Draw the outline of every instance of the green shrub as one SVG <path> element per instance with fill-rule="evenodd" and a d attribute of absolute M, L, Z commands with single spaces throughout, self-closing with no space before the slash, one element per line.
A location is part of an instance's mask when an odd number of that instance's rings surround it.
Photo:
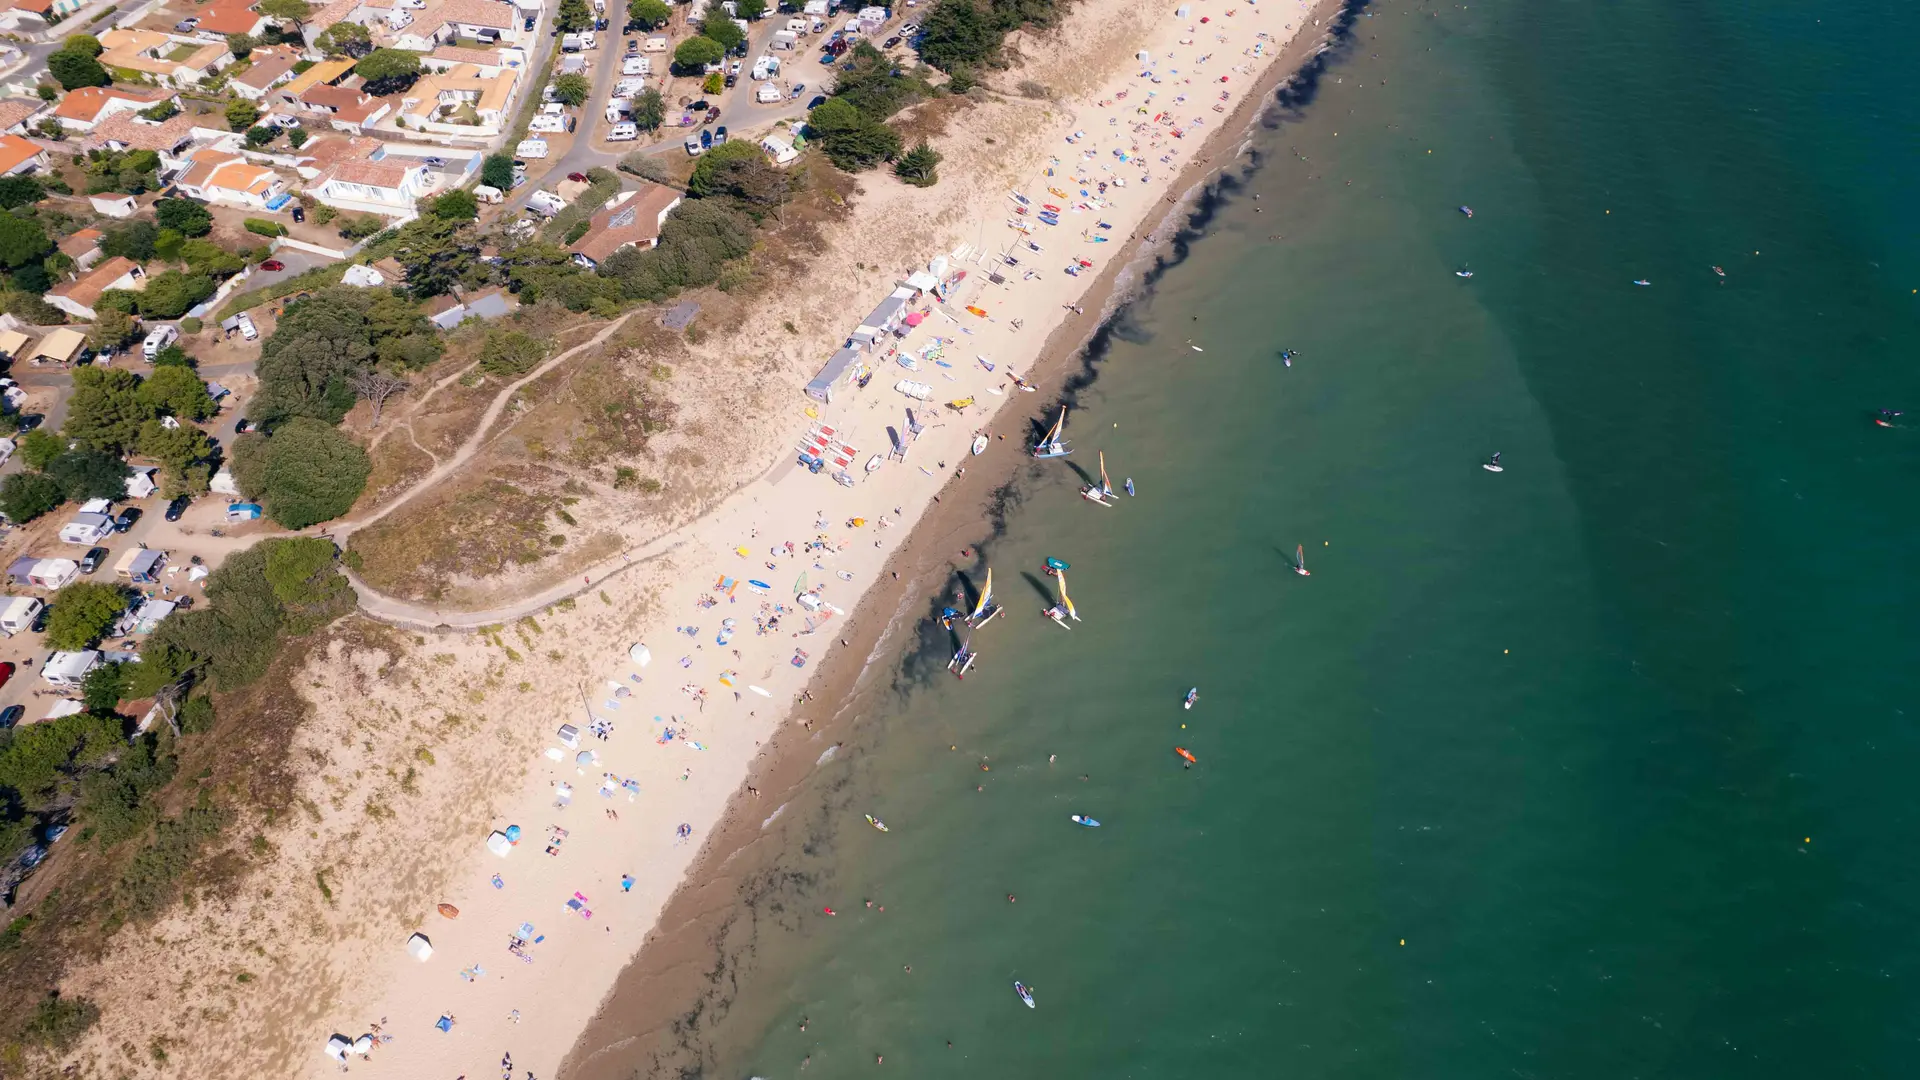
<path fill-rule="evenodd" d="M 278 222 L 263 219 L 251 218 L 246 218 L 243 223 L 246 230 L 255 234 L 270 237 L 278 237 L 285 236 L 287 232 L 286 228 Z"/>

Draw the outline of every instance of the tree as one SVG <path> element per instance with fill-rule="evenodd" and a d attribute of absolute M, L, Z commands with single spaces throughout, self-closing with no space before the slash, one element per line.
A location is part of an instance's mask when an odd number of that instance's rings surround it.
<path fill-rule="evenodd" d="M 927 187 L 938 182 L 937 167 L 943 157 L 923 139 L 896 162 L 894 170 L 897 177 L 914 186 Z"/>
<path fill-rule="evenodd" d="M 68 36 L 63 40 L 61 50 L 97 58 L 104 50 L 102 43 L 94 36 L 83 33 L 77 33 Z"/>
<path fill-rule="evenodd" d="M 582 29 L 593 24 L 593 16 L 585 0 L 561 0 L 556 15 L 556 24 L 562 31 L 573 31 Z"/>
<path fill-rule="evenodd" d="M 192 200 L 183 198 L 162 198 L 154 204 L 156 219 L 160 227 L 173 229 L 186 237 L 204 236 L 211 231 L 212 219 L 210 211 L 204 206 Z"/>
<path fill-rule="evenodd" d="M 186 424 L 169 427 L 157 420 L 149 420 L 141 428 L 139 439 L 139 453 L 157 461 L 176 474 L 183 474 L 191 465 L 208 460 L 212 456 L 213 448 L 210 438 L 199 428 Z"/>
<path fill-rule="evenodd" d="M 156 369 L 167 366 L 178 366 L 192 369 L 197 366 L 196 360 L 177 344 L 173 344 L 161 349 L 155 356 L 151 362 Z"/>
<path fill-rule="evenodd" d="M 992 9 L 973 0 L 938 0 L 924 18 L 917 48 L 922 59 L 932 67 L 947 72 L 973 66 L 993 56 L 998 51 L 1004 32 L 1012 26 L 1001 26 Z"/>
<path fill-rule="evenodd" d="M 273 543 L 267 550 L 264 576 L 279 603 L 299 607 L 322 603 L 337 591 L 340 581 L 333 569 L 338 551 L 331 540 L 315 538 L 290 538 Z"/>
<path fill-rule="evenodd" d="M 89 333 L 89 344 L 97 352 L 105 352 L 116 348 L 134 334 L 134 320 L 125 313 L 110 311 L 99 311 Z"/>
<path fill-rule="evenodd" d="M 407 271 L 407 288 L 416 298 L 424 299 L 450 292 L 477 257 L 477 247 L 459 234 L 464 223 L 434 216 L 419 218 L 402 227 L 396 236 L 393 256 Z"/>
<path fill-rule="evenodd" d="M 298 150 L 307 142 L 309 137 L 306 131 L 302 128 L 295 128 L 287 133 L 288 140 L 292 148 Z"/>
<path fill-rule="evenodd" d="M 680 74 L 699 73 L 706 65 L 719 62 L 725 54 L 725 49 L 715 40 L 702 36 L 696 36 L 683 41 L 674 51 L 674 66 Z"/>
<path fill-rule="evenodd" d="M 128 605 L 129 597 L 119 586 L 90 582 L 77 582 L 61 588 L 53 595 L 45 635 L 46 642 L 53 650 L 74 651 L 88 649 L 97 643 Z"/>
<path fill-rule="evenodd" d="M 665 121 L 666 107 L 663 96 L 658 89 L 649 87 L 641 92 L 633 101 L 633 119 L 639 129 L 649 132 L 657 131 Z"/>
<path fill-rule="evenodd" d="M 305 0 L 261 0 L 254 8 L 259 14 L 275 20 L 291 22 L 300 28 L 312 15 L 312 5 Z"/>
<path fill-rule="evenodd" d="M 438 196 L 426 201 L 426 209 L 435 217 L 451 221 L 468 222 L 477 218 L 479 205 L 476 197 L 466 189 L 455 188 L 449 190 Z"/>
<path fill-rule="evenodd" d="M 171 415 L 182 420 L 202 420 L 216 412 L 215 403 L 201 378 L 189 367 L 176 365 L 157 366 L 136 390 L 152 412 Z"/>
<path fill-rule="evenodd" d="M 514 173 L 511 158 L 503 154 L 491 154 L 484 159 L 481 171 L 481 182 L 505 193 L 513 187 Z"/>
<path fill-rule="evenodd" d="M 105 69 L 91 56 L 79 52 L 57 51 L 47 56 L 47 70 L 64 89 L 70 91 L 81 88 L 110 85 L 111 79 Z"/>
<path fill-rule="evenodd" d="M 366 92 L 380 96 L 404 89 L 411 85 L 420 73 L 420 62 L 417 54 L 396 49 L 376 48 L 355 65 L 354 71 L 366 80 Z"/>
<path fill-rule="evenodd" d="M 281 130 L 276 126 L 252 126 L 246 130 L 245 139 L 249 146 L 257 149 L 266 146 L 279 136 Z"/>
<path fill-rule="evenodd" d="M 338 22 L 323 31 L 316 40 L 321 47 L 355 58 L 364 57 L 372 49 L 370 33 L 363 25 L 350 22 Z"/>
<path fill-rule="evenodd" d="M 38 180 L 23 176 L 0 177 L 0 208 L 10 209 L 38 202 L 45 194 L 45 188 Z"/>
<path fill-rule="evenodd" d="M 353 372 L 370 364 L 375 352 L 365 313 L 372 300 L 367 291 L 337 287 L 324 290 L 286 309 L 275 332 L 264 342 L 256 370 L 260 386 L 250 407 L 254 415 L 270 426 L 296 416 L 320 418 L 330 424 L 338 423 L 355 401 L 347 380 Z"/>
<path fill-rule="evenodd" d="M 119 500 L 125 497 L 128 468 L 116 453 L 83 446 L 82 448 L 64 452 L 48 464 L 45 475 L 59 484 L 66 499 L 77 501 L 100 498 Z"/>
<path fill-rule="evenodd" d="M 671 8 L 662 0 L 629 0 L 628 7 L 629 18 L 632 23 L 643 29 L 653 29 L 663 25 L 670 19 Z"/>
<path fill-rule="evenodd" d="M 722 11 L 716 11 L 709 14 L 701 23 L 701 35 L 721 45 L 724 51 L 733 51 L 745 41 L 745 32 L 729 17 Z"/>
<path fill-rule="evenodd" d="M 901 139 L 897 132 L 869 119 L 847 100 L 836 96 L 811 110 L 808 121 L 809 133 L 818 138 L 831 161 L 844 171 L 860 171 L 899 154 Z"/>
<path fill-rule="evenodd" d="M 575 74 L 564 74 L 554 79 L 552 84 L 556 98 L 564 104 L 577 107 L 586 101 L 590 95 L 592 89 L 590 81 L 583 75 Z"/>
<path fill-rule="evenodd" d="M 180 245 L 177 253 L 178 257 L 187 263 L 191 272 L 221 279 L 232 276 L 245 268 L 246 261 L 238 255 L 231 252 L 208 240 L 196 239 L 186 241 Z"/>
<path fill-rule="evenodd" d="M 736 9 L 739 17 L 750 22 L 755 21 L 762 17 L 769 8 L 765 0 L 736 0 Z"/>
<path fill-rule="evenodd" d="M 296 418 L 277 428 L 266 442 L 266 455 L 262 477 L 264 509 L 268 516 L 286 528 L 297 529 L 336 518 L 347 512 L 361 493 L 371 470 L 366 452 L 331 425 L 308 418 Z"/>
<path fill-rule="evenodd" d="M 115 368 L 87 366 L 75 369 L 72 376 L 74 389 L 64 430 L 66 435 L 96 449 L 117 453 L 132 445 L 141 424 L 153 414 L 139 392 L 139 377 L 130 372 Z"/>
<path fill-rule="evenodd" d="M 753 204 L 770 206 L 779 204 L 786 195 L 788 179 L 786 174 L 768 163 L 764 153 L 756 143 L 743 140 L 719 145 L 698 159 L 688 183 L 688 192 L 697 197 L 731 195 Z"/>
<path fill-rule="evenodd" d="M 0 509 L 14 524 L 24 524 L 56 508 L 65 502 L 64 494 L 58 482 L 43 474 L 34 472 L 23 472 L 9 475 L 0 483 Z"/>
<path fill-rule="evenodd" d="M 350 384 L 356 393 L 370 403 L 371 413 L 368 426 L 371 430 L 378 425 L 385 402 L 388 398 L 407 389 L 409 384 L 405 379 L 395 374 L 375 368 L 362 370 L 351 377 Z"/>
<path fill-rule="evenodd" d="M 179 108 L 173 99 L 169 98 L 161 101 L 150 107 L 139 112 L 142 117 L 157 122 L 164 122 L 180 112 Z"/>
<path fill-rule="evenodd" d="M 136 262 L 144 262 L 154 258 L 159 229 L 152 223 L 144 220 L 131 220 L 107 229 L 99 244 L 104 258 L 124 257 Z"/>
<path fill-rule="evenodd" d="M 180 317 L 197 304 L 213 295 L 217 288 L 212 279 L 204 275 L 186 275 L 174 269 L 149 278 L 147 287 L 140 295 L 140 307 L 143 315 L 161 319 L 172 319 Z"/>
<path fill-rule="evenodd" d="M 481 351 L 479 364 L 482 371 L 500 377 L 518 376 L 532 370 L 547 354 L 547 344 L 520 331 L 490 330 Z"/>
<path fill-rule="evenodd" d="M 259 45 L 258 39 L 247 33 L 235 33 L 227 35 L 226 39 L 229 50 L 236 60 L 246 59 L 252 50 Z"/>
<path fill-rule="evenodd" d="M 43 472 L 51 462 L 67 450 L 67 441 L 42 428 L 34 428 L 18 437 L 18 453 L 28 468 Z"/>
<path fill-rule="evenodd" d="M 260 115 L 258 108 L 250 100 L 236 97 L 225 106 L 224 117 L 232 131 L 245 131 L 253 125 Z"/>
<path fill-rule="evenodd" d="M 21 218 L 10 212 L 0 212 L 0 264 L 16 269 L 30 263 L 39 261 L 53 249 L 54 244 L 38 221 Z"/>

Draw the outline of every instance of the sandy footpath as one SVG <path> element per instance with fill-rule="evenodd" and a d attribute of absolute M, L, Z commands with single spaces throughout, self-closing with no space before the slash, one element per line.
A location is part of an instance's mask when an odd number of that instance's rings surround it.
<path fill-rule="evenodd" d="M 832 238 L 843 261 L 914 248 L 920 265 L 944 253 L 966 276 L 943 302 L 917 301 L 925 319 L 894 348 L 923 358 L 912 371 L 876 351 L 871 386 L 844 390 L 816 418 L 857 450 L 850 489 L 796 467 L 790 452 L 696 523 L 646 544 L 643 564 L 531 621 L 462 637 L 394 633 L 318 658 L 313 697 L 348 718 L 295 749 L 316 764 L 303 796 L 306 851 L 218 923 L 206 912 L 173 915 L 119 962 L 76 974 L 67 989 L 103 1000 L 110 1018 L 148 1002 L 155 1030 L 179 1032 L 183 1013 L 200 1035 L 166 1043 L 170 1065 L 122 1029 L 97 1034 L 79 1056 L 106 1074 L 328 1075 L 344 1068 L 322 1054 L 329 1035 L 376 1035 L 371 1053 L 345 1058 L 356 1075 L 452 1080 L 511 1074 L 550 1080 L 690 873 L 775 732 L 831 712 L 831 703 L 797 701 L 868 590 L 898 598 L 889 563 L 959 471 L 1006 473 L 1042 400 L 1011 382 L 1077 350 L 1098 312 L 1075 313 L 1137 248 L 1127 242 L 1161 223 L 1203 153 L 1219 154 L 1249 118 L 1240 107 L 1300 30 L 1317 31 L 1306 0 L 1191 0 L 1187 19 L 1122 0 L 1084 0 L 1057 32 L 1019 45 L 1034 60 L 995 85 L 1031 75 L 1066 95 L 1061 101 L 998 101 L 1016 119 L 968 127 L 966 112 L 935 144 L 949 157 L 931 193 L 875 178 L 854 232 Z M 846 333 L 905 276 L 874 256 L 851 304 L 835 311 Z M 907 406 L 926 424 L 905 461 L 862 467 L 889 448 L 889 425 L 905 435 Z M 1034 251 L 1008 221 L 1030 221 L 1048 204 L 1059 207 L 1059 225 L 1031 225 Z M 487 830 L 518 826 L 518 843 L 502 858 L 484 847 Z M 394 818 L 423 784 L 442 814 Z M 903 378 L 933 386 L 931 401 L 913 401 L 892 389 Z M 414 930 L 431 939 L 432 956 L 418 961 L 404 946 Z M 977 432 L 993 439 L 985 457 L 968 453 Z M 790 436 L 797 444 L 810 421 L 796 412 Z M 1029 214 L 1017 216 L 1009 190 L 1026 195 Z M 563 723 L 578 730 L 577 748 L 558 738 Z M 643 668 L 628 653 L 638 642 L 651 654 Z"/>

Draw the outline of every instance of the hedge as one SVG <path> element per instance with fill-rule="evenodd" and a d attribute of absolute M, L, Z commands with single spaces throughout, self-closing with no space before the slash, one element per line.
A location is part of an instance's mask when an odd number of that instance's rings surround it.
<path fill-rule="evenodd" d="M 246 218 L 243 223 L 246 230 L 259 235 L 270 237 L 280 237 L 286 235 L 287 229 L 279 223 L 274 221 L 254 218 Z"/>

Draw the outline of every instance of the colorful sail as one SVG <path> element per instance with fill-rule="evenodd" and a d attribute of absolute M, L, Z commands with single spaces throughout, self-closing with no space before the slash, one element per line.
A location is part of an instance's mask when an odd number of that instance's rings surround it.
<path fill-rule="evenodd" d="M 1099 455 L 1100 473 L 1100 490 L 1103 495 L 1111 497 L 1115 494 L 1104 465 L 1104 451 L 1100 451 Z"/>
<path fill-rule="evenodd" d="M 1066 610 L 1067 615 L 1075 621 L 1079 621 L 1075 608 L 1067 592 L 1065 572 L 1058 573 L 1061 601 Z"/>
<path fill-rule="evenodd" d="M 992 587 L 991 570 L 989 566 L 987 573 L 983 590 L 976 606 L 968 617 L 970 620 L 979 618 L 985 613 L 990 605 L 992 597 Z"/>

